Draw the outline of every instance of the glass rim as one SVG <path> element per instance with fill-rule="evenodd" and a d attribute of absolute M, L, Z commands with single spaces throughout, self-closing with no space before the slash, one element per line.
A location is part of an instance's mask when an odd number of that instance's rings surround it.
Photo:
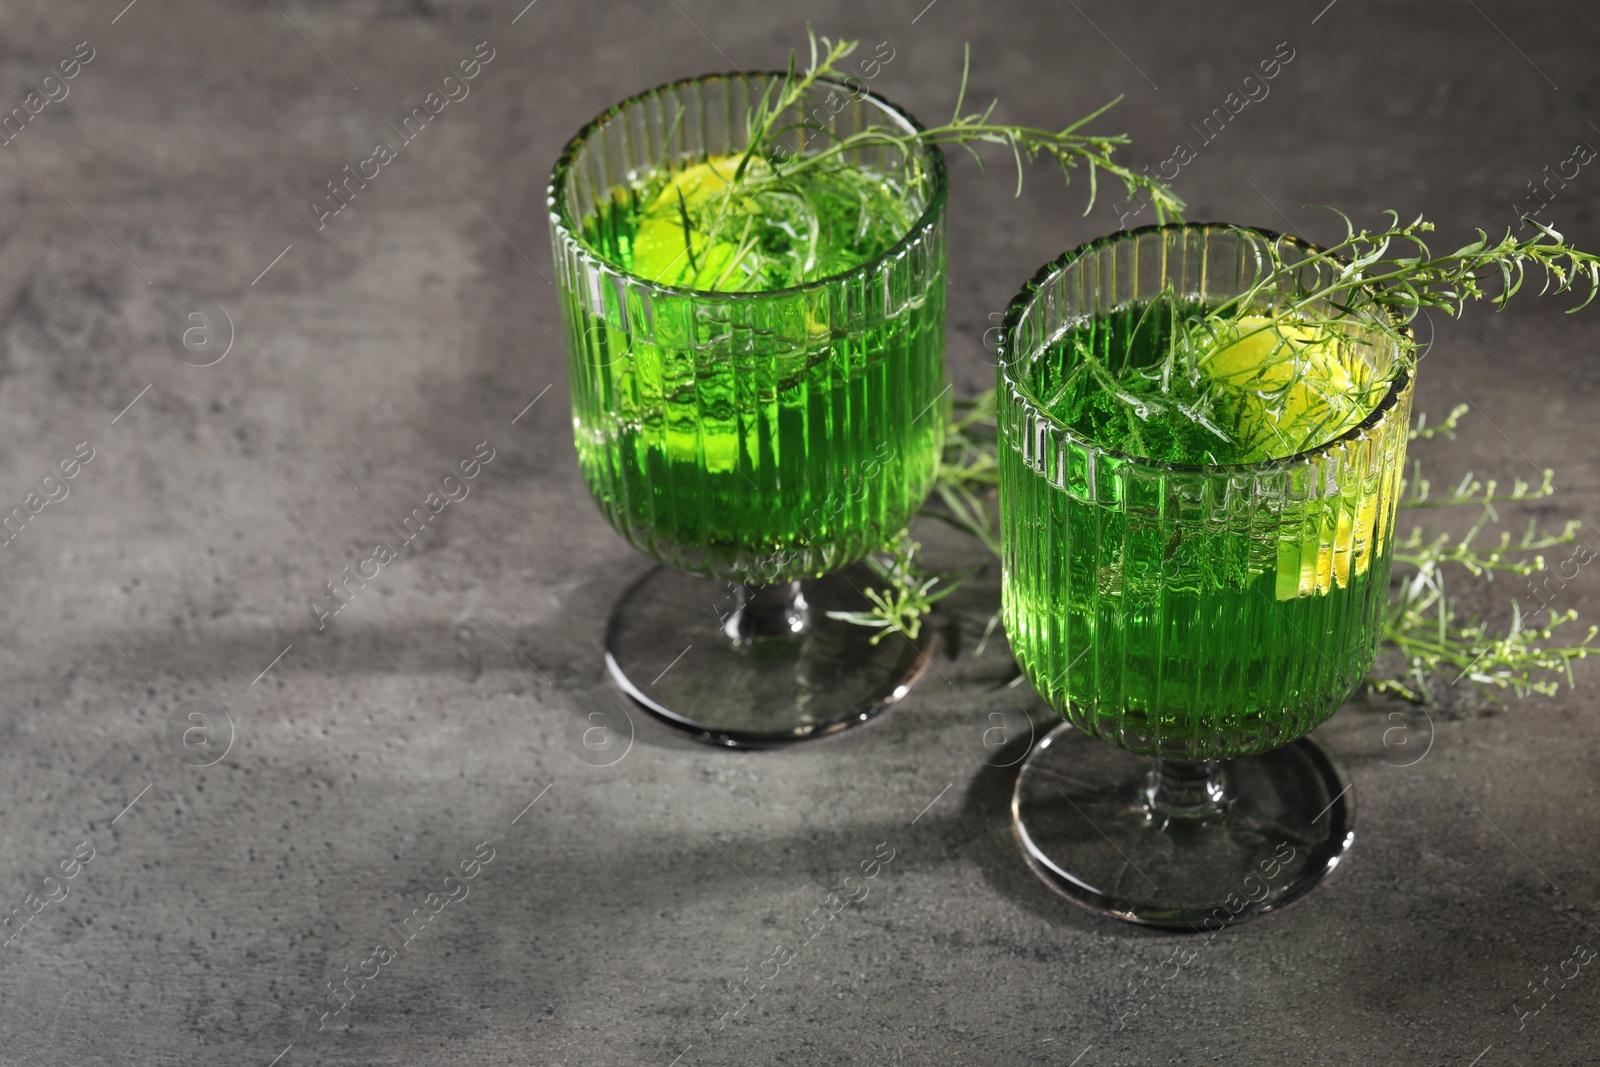
<path fill-rule="evenodd" d="M 644 90 L 615 103 L 584 125 L 564 146 L 556 160 L 547 189 L 547 206 L 551 226 L 559 238 L 602 272 L 667 295 L 692 297 L 700 302 L 757 300 L 823 290 L 858 276 L 867 277 L 883 263 L 903 253 L 931 227 L 948 199 L 948 173 L 944 153 L 936 143 L 920 142 L 931 185 L 930 196 L 921 213 L 890 248 L 852 269 L 797 285 L 774 289 L 727 291 L 691 288 L 651 281 L 598 254 L 581 239 L 569 224 L 561 197 L 577 155 L 601 126 L 633 105 L 689 85 L 738 79 L 748 82 L 754 77 L 780 79 L 788 76 L 786 71 L 733 72 L 688 76 Z M 848 88 L 919 134 L 928 129 L 913 114 L 870 89 L 849 87 L 844 79 L 822 76 L 816 83 Z"/>
<path fill-rule="evenodd" d="M 1143 457 L 1106 446 L 1075 431 L 1045 407 L 1026 384 L 1014 375 L 1008 344 L 1033 298 L 1068 266 L 1102 248 L 1143 235 L 1188 230 L 1223 230 L 1247 232 L 1274 242 L 1283 242 L 1313 252 L 1326 252 L 1324 248 L 1300 238 L 1264 228 L 1219 222 L 1173 222 L 1151 224 L 1102 236 L 1083 243 L 1041 266 L 1008 303 L 1001 325 L 996 354 L 1001 382 L 1029 413 L 1048 424 L 1055 435 L 1094 453 L 1150 470 L 1208 474 L 1251 473 L 1300 466 L 1326 455 L 1345 443 L 1361 439 L 1383 422 L 1413 380 L 1415 361 L 1405 358 L 1409 349 L 1401 345 L 1395 357 L 1396 370 L 1384 396 L 1360 422 L 1331 439 L 1288 456 L 1238 463 L 1183 463 Z M 1411 327 L 1395 307 L 1383 306 L 1391 323 L 1405 337 L 1411 336 Z"/>

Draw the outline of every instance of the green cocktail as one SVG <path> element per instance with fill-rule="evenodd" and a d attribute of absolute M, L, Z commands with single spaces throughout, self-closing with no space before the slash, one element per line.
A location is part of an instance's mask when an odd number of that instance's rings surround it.
<path fill-rule="evenodd" d="M 1360 347 L 1318 325 L 1275 328 L 1259 315 L 1235 319 L 1220 337 L 1195 327 L 1204 306 L 1162 298 L 1070 323 L 1021 372 L 1021 385 L 1042 401 L 1039 413 L 1104 451 L 1096 457 L 1107 494 L 1091 499 L 1030 469 L 1011 451 L 1003 485 L 1008 521 L 1034 534 L 1007 572 L 1005 617 L 1015 653 L 1041 694 L 1086 732 L 1137 752 L 1182 759 L 1233 757 L 1271 749 L 1310 730 L 1341 703 L 1371 666 L 1388 576 L 1388 523 L 1399 463 L 1337 477 L 1336 492 L 1295 500 L 1245 474 L 1247 466 L 1293 455 L 1345 434 L 1372 412 L 1388 388 Z M 1213 471 L 1207 474 L 1118 462 L 1118 455 Z"/>
<path fill-rule="evenodd" d="M 817 287 L 817 280 L 846 275 L 887 256 L 916 224 L 925 193 L 898 187 L 898 177 L 855 165 L 827 167 L 734 201 L 719 234 L 709 233 L 708 204 L 726 190 L 739 158 L 725 155 L 678 169 L 651 172 L 617 188 L 582 221 L 582 239 L 597 255 L 646 281 L 699 292 L 661 291 L 649 302 L 654 330 L 628 329 L 626 307 L 585 309 L 581 292 L 568 293 L 568 312 L 583 339 L 574 368 L 585 386 L 574 394 L 580 464 L 602 508 L 623 535 L 656 558 L 709 577 L 770 582 L 817 576 L 858 559 L 887 541 L 912 516 L 932 485 L 945 421 L 935 402 L 943 390 L 943 281 L 935 271 L 898 282 L 899 313 L 887 313 L 871 273 Z M 760 297 L 732 300 L 705 296 L 712 290 Z"/>
<path fill-rule="evenodd" d="M 1295 242 L 1229 227 L 1173 226 L 1134 231 L 1081 248 L 1039 272 L 1007 311 L 999 362 L 1004 620 L 1014 653 L 1035 688 L 1067 721 L 1030 758 L 1016 786 L 1016 824 L 1031 864 L 1059 889 L 1091 907 L 1140 922 L 1197 926 L 1236 886 L 1242 871 L 1287 840 L 1296 862 L 1272 861 L 1281 884 L 1218 918 L 1227 923 L 1290 900 L 1330 869 L 1349 842 L 1351 809 L 1341 773 L 1324 751 L 1302 737 L 1336 709 L 1370 669 L 1386 597 L 1393 522 L 1407 435 L 1412 363 L 1389 331 L 1334 307 L 1310 306 L 1291 320 L 1272 321 L 1288 294 L 1253 291 L 1261 248 L 1273 241 L 1292 261 Z"/>
<path fill-rule="evenodd" d="M 880 546 L 906 524 L 932 486 L 946 420 L 944 365 L 944 162 L 936 146 L 875 144 L 810 158 L 867 122 L 914 134 L 916 122 L 872 94 L 821 81 L 778 122 L 760 154 L 746 158 L 744 116 L 781 74 L 695 78 L 647 92 L 605 112 L 566 147 L 551 181 L 550 206 L 569 360 L 576 446 L 584 478 L 606 518 L 629 542 L 677 571 L 657 570 L 629 591 L 613 616 L 606 643 L 610 673 L 636 704 L 706 741 L 753 746 L 814 737 L 864 720 L 901 695 L 926 664 L 926 643 L 868 643 L 869 633 L 825 617 L 827 611 L 860 609 L 862 578 L 838 572 Z"/>

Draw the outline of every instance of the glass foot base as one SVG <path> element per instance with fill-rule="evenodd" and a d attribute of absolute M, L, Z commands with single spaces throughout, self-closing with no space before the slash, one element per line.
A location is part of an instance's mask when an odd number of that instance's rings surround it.
<path fill-rule="evenodd" d="M 1062 723 L 1026 759 L 1015 786 L 1012 806 L 1013 824 L 1030 868 L 1057 892 L 1095 912 L 1134 923 L 1184 930 L 1211 931 L 1279 908 L 1305 893 L 1332 871 L 1353 842 L 1354 797 L 1342 768 L 1321 744 L 1305 737 L 1270 753 L 1222 763 L 1223 800 L 1215 807 L 1191 814 L 1163 814 L 1148 805 L 1153 759 L 1119 749 Z"/>
<path fill-rule="evenodd" d="M 699 740 L 732 747 L 765 747 L 819 738 L 867 721 L 903 696 L 928 667 L 936 640 L 932 627 L 924 625 L 919 643 L 894 634 L 873 645 L 874 630 L 827 618 L 827 611 L 859 611 L 868 607 L 860 590 L 876 579 L 863 568 L 850 567 L 822 578 L 749 593 L 744 587 L 698 578 L 661 566 L 630 587 L 613 610 L 606 636 L 606 666 L 617 685 L 642 710 Z"/>

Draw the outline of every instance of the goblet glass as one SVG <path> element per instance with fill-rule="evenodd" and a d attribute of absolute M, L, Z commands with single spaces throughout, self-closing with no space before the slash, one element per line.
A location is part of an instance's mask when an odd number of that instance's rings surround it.
<path fill-rule="evenodd" d="M 842 272 L 794 284 L 735 292 L 661 284 L 628 268 L 645 237 L 632 227 L 648 187 L 739 158 L 749 143 L 745 117 L 782 74 L 695 77 L 646 92 L 606 110 L 567 144 L 554 169 L 548 199 L 568 354 L 575 440 L 583 476 L 602 513 L 628 542 L 662 563 L 630 588 L 613 610 L 606 636 L 606 661 L 613 679 L 638 706 L 703 741 L 734 746 L 760 746 L 815 738 L 867 720 L 906 692 L 927 665 L 933 632 L 914 643 L 896 634 L 872 644 L 873 631 L 831 618 L 828 612 L 862 610 L 871 574 L 855 564 L 906 525 L 933 485 L 948 409 L 944 371 L 946 169 L 939 148 L 916 141 L 853 147 L 841 159 L 889 191 L 899 219 L 880 252 Z M 872 124 L 909 137 L 922 129 L 911 116 L 861 87 L 824 82 L 782 116 L 768 145 L 797 158 Z M 802 182 L 793 201 L 801 226 L 873 228 L 892 221 L 871 203 L 810 205 Z"/>
<path fill-rule="evenodd" d="M 1314 302 L 1301 309 L 1319 323 L 1321 372 L 1328 381 L 1366 383 L 1365 398 L 1342 433 L 1302 441 L 1292 455 L 1220 464 L 1203 450 L 1161 449 L 1161 459 L 1137 454 L 1126 434 L 1086 433 L 1061 403 L 1075 370 L 1156 375 L 1175 347 L 1173 329 L 1229 302 L 1257 322 L 1315 289 L 1328 264 L 1304 261 L 1309 246 L 1272 233 L 1225 226 L 1180 224 L 1134 230 L 1086 244 L 1041 269 L 1009 305 L 1000 334 L 998 369 L 1004 622 L 1017 660 L 1040 695 L 1065 719 L 1029 755 L 1014 787 L 1012 821 L 1030 867 L 1056 890 L 1092 910 L 1145 925 L 1213 929 L 1271 910 L 1302 894 L 1334 868 L 1354 839 L 1352 786 L 1332 754 L 1306 736 L 1355 690 L 1371 666 L 1386 601 L 1394 516 L 1406 445 L 1414 364 L 1400 322 Z M 1090 425 L 1153 427 L 1146 399 L 1111 389 L 1101 394 Z M 1274 418 L 1306 416 L 1303 378 L 1279 381 Z M 1224 348 L 1220 340 L 1195 365 L 1227 363 L 1274 346 Z M 1268 285 L 1264 252 L 1274 246 L 1294 272 Z M 1268 400 L 1257 398 L 1256 426 L 1271 429 Z"/>

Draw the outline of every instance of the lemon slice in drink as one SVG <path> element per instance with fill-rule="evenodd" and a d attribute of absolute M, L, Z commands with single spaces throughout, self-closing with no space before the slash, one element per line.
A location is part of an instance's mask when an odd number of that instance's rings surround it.
<path fill-rule="evenodd" d="M 731 183 L 739 162 L 739 156 L 719 156 L 688 167 L 674 175 L 640 210 L 632 240 L 631 270 L 636 274 L 655 283 L 698 289 L 713 289 L 722 280 L 724 290 L 738 290 L 744 280 L 744 273 L 730 267 L 738 252 L 734 240 L 709 240 L 707 234 L 691 225 L 686 234 L 684 214 L 695 217 L 695 206 L 722 192 Z M 668 419 L 662 442 L 671 461 L 701 464 L 709 472 L 732 472 L 738 461 L 740 438 L 729 419 L 715 422 L 703 417 L 692 421 Z M 658 364 L 663 357 L 654 344 L 643 339 L 634 341 L 635 360 L 648 352 L 655 354 Z M 742 223 L 731 221 L 721 229 L 738 237 Z M 741 211 L 735 204 L 729 210 Z"/>
<path fill-rule="evenodd" d="M 726 288 L 737 288 L 743 279 L 739 271 L 729 269 L 737 254 L 740 226 L 732 221 L 720 228 L 730 236 L 710 242 L 707 235 L 691 226 L 686 236 L 683 214 L 685 210 L 722 192 L 731 183 L 740 159 L 736 156 L 720 156 L 689 167 L 678 173 L 654 196 L 643 211 L 633 237 L 632 271 L 653 282 L 708 290 L 721 281 Z"/>
<path fill-rule="evenodd" d="M 1358 576 L 1365 574 L 1370 564 L 1373 543 L 1377 535 L 1375 524 L 1377 516 L 1378 492 L 1361 496 L 1353 516 L 1340 499 L 1321 501 L 1318 510 L 1340 507 L 1331 544 L 1322 539 L 1313 514 L 1306 519 L 1306 536 L 1317 536 L 1317 542 L 1295 541 L 1279 541 L 1275 591 L 1277 600 L 1289 600 L 1300 596 L 1325 594 L 1336 584 L 1339 589 L 1348 585 L 1352 570 Z"/>
<path fill-rule="evenodd" d="M 1239 340 L 1221 345 L 1200 364 L 1205 375 L 1222 387 L 1234 410 L 1238 438 L 1246 445 L 1242 463 L 1289 456 L 1337 437 L 1358 424 L 1371 409 L 1371 366 L 1355 355 L 1342 351 L 1337 339 L 1318 326 L 1284 323 L 1273 327 L 1265 316 L 1245 316 L 1236 321 L 1233 335 Z M 1380 488 L 1375 484 L 1368 490 L 1320 499 L 1304 517 L 1302 539 L 1279 541 L 1275 597 L 1285 600 L 1347 587 L 1352 574 L 1363 575 L 1370 566 Z"/>
<path fill-rule="evenodd" d="M 1229 334 L 1240 339 L 1229 342 L 1227 334 L 1217 339 L 1224 343 L 1204 358 L 1200 368 L 1211 381 L 1219 385 L 1234 410 L 1236 434 L 1244 451 L 1237 460 L 1251 462 L 1292 455 L 1336 437 L 1360 422 L 1368 411 L 1370 368 L 1364 360 L 1342 349 L 1338 339 L 1320 326 L 1285 323 L 1274 325 L 1264 316 L 1244 316 L 1231 325 Z"/>

